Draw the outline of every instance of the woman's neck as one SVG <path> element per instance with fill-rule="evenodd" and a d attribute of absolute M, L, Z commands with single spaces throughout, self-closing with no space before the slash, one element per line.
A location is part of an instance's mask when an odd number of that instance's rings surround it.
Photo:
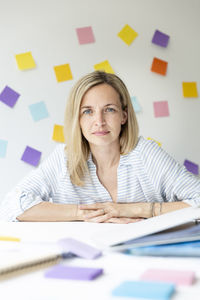
<path fill-rule="evenodd" d="M 107 171 L 107 170 L 112 168 L 118 166 L 120 158 L 120 146 L 118 145 L 115 147 L 98 147 L 92 146 L 91 149 L 93 160 L 96 166 L 98 171 L 103 172 Z"/>

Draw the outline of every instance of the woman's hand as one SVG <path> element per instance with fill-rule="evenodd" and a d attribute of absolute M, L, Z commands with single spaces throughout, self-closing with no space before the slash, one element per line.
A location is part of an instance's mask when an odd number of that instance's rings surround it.
<path fill-rule="evenodd" d="M 87 205 L 80 205 L 79 208 L 80 211 L 83 211 L 82 216 L 84 221 L 90 222 L 105 223 L 113 223 L 124 224 L 136 222 L 142 220 L 143 218 L 134 217 L 130 217 L 126 211 L 125 206 L 122 204 L 115 203 L 109 202 L 105 202 L 103 203 L 98 203 Z M 126 207 L 127 209 L 127 204 Z"/>

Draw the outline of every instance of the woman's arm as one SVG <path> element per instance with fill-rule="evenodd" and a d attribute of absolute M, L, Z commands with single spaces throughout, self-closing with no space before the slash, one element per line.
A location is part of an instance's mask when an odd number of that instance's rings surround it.
<path fill-rule="evenodd" d="M 43 222 L 70 221 L 79 221 L 83 220 L 83 213 L 80 212 L 77 205 L 65 204 L 59 204 L 47 202 L 42 202 L 38 204 L 33 206 L 25 211 L 20 215 L 17 218 L 18 221 L 36 221 Z"/>
<path fill-rule="evenodd" d="M 84 219 L 90 222 L 106 222 L 123 223 L 123 218 L 125 223 L 134 222 L 144 218 L 148 218 L 176 210 L 184 208 L 189 207 L 189 205 L 180 201 L 175 202 L 163 203 L 146 203 L 142 202 L 138 203 L 115 203 L 109 202 L 103 203 L 99 203 L 88 205 L 81 205 L 79 209 L 89 211 L 89 213 L 86 213 Z"/>

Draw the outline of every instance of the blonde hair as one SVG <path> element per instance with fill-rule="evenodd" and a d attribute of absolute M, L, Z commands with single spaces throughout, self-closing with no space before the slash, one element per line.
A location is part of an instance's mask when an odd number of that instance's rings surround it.
<path fill-rule="evenodd" d="M 82 134 L 79 122 L 80 107 L 83 97 L 88 90 L 93 87 L 102 84 L 107 84 L 113 87 L 119 95 L 122 109 L 126 111 L 128 116 L 126 123 L 121 128 L 121 132 L 119 137 L 120 143 L 120 154 L 124 155 L 130 152 L 136 146 L 138 139 L 138 125 L 135 113 L 131 101 L 129 93 L 124 83 L 118 76 L 100 71 L 95 71 L 84 76 L 76 83 L 72 89 L 67 102 L 65 114 L 64 128 L 65 140 L 66 144 L 65 151 L 67 158 L 67 166 L 70 176 L 71 182 L 78 186 L 84 186 L 84 176 L 88 171 L 87 161 L 90 151 L 89 143 Z"/>

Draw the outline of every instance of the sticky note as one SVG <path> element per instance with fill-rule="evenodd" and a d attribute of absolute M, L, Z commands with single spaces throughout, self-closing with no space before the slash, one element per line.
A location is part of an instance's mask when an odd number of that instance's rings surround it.
<path fill-rule="evenodd" d="M 53 136 L 52 138 L 54 141 L 63 143 L 65 142 L 64 133 L 64 127 L 61 125 L 59 125 L 55 124 L 54 127 L 53 132 Z"/>
<path fill-rule="evenodd" d="M 28 52 L 24 53 L 15 55 L 16 60 L 18 67 L 20 70 L 24 70 L 31 69 L 36 67 L 36 65 L 31 52 Z"/>
<path fill-rule="evenodd" d="M 66 238 L 64 239 L 60 239 L 58 242 L 59 246 L 60 245 L 64 252 L 69 252 L 81 257 L 88 259 L 94 259 L 98 257 L 102 254 L 100 250 L 87 244 L 72 238 Z"/>
<path fill-rule="evenodd" d="M 8 141 L 0 139 L 0 158 L 4 158 L 6 155 Z"/>
<path fill-rule="evenodd" d="M 127 24 L 127 26 L 126 24 L 118 34 L 118 38 L 119 36 L 122 40 L 123 41 L 128 45 L 130 45 L 135 39 L 138 35 L 138 33 L 132 28 Z"/>
<path fill-rule="evenodd" d="M 154 111 L 154 116 L 157 117 L 164 117 L 169 116 L 169 112 L 168 101 L 158 101 L 153 103 Z"/>
<path fill-rule="evenodd" d="M 29 105 L 29 109 L 31 114 L 34 121 L 38 121 L 48 117 L 49 116 L 45 103 L 42 101 L 40 102 Z"/>
<path fill-rule="evenodd" d="M 42 100 L 41 102 L 39 102 L 29 105 L 29 109 L 31 114 L 34 121 L 38 121 L 42 119 L 47 118 L 49 115 L 45 104 Z"/>
<path fill-rule="evenodd" d="M 16 103 L 20 95 L 20 94 L 15 91 L 11 88 L 7 86 L 3 89 L 3 90 L 0 95 L 0 101 L 1 101 L 5 104 L 12 108 Z"/>
<path fill-rule="evenodd" d="M 197 84 L 196 82 L 184 82 L 182 83 L 183 95 L 185 97 L 198 97 Z"/>
<path fill-rule="evenodd" d="M 77 27 L 76 31 L 78 38 L 80 44 L 84 44 L 93 43 L 95 42 L 93 31 L 91 26 L 86 27 L 78 28 Z"/>
<path fill-rule="evenodd" d="M 168 62 L 165 61 L 158 58 L 154 58 L 152 63 L 151 70 L 151 71 L 159 74 L 165 76 L 167 71 Z"/>
<path fill-rule="evenodd" d="M 31 147 L 27 146 L 22 156 L 21 160 L 23 160 L 25 162 L 34 166 L 37 166 L 39 163 L 41 156 L 41 152 Z"/>
<path fill-rule="evenodd" d="M 193 162 L 190 161 L 186 159 L 184 162 L 184 166 L 185 166 L 187 170 L 196 175 L 199 175 L 199 166 Z"/>
<path fill-rule="evenodd" d="M 136 97 L 134 95 L 132 98 L 131 96 L 131 101 L 135 112 L 137 113 L 141 112 L 141 107 Z"/>
<path fill-rule="evenodd" d="M 152 43 L 153 43 L 159 46 L 163 47 L 167 47 L 169 40 L 169 35 L 166 34 L 158 30 L 156 30 L 154 34 L 152 39 Z"/>
<path fill-rule="evenodd" d="M 102 62 L 94 65 L 94 69 L 96 70 L 100 70 L 106 72 L 106 73 L 110 73 L 114 74 L 114 71 L 111 66 L 108 60 L 106 60 Z"/>
<path fill-rule="evenodd" d="M 191 271 L 183 270 L 177 270 L 157 269 L 149 269 L 144 272 L 140 278 L 140 279 L 145 281 L 147 280 L 154 281 L 158 281 L 174 283 L 176 285 L 190 285 L 194 282 L 195 278 L 195 272 Z"/>
<path fill-rule="evenodd" d="M 175 288 L 174 284 L 168 283 L 141 281 L 127 281 L 123 282 L 111 292 L 114 296 L 125 297 L 140 298 L 144 299 L 161 300 L 165 300 L 170 299 L 175 290 Z"/>
<path fill-rule="evenodd" d="M 151 140 L 157 143 L 159 147 L 160 146 L 161 148 L 162 144 L 160 142 L 150 137 L 148 137 L 147 140 Z"/>
<path fill-rule="evenodd" d="M 45 277 L 48 278 L 66 279 L 79 280 L 92 280 L 94 279 L 103 273 L 103 269 L 99 268 L 89 268 L 73 266 L 59 265 L 57 265 L 53 267 L 45 272 Z"/>
<path fill-rule="evenodd" d="M 0 236 L 0 241 L 13 242 L 20 242 L 21 241 L 20 238 L 8 236 Z"/>
<path fill-rule="evenodd" d="M 54 71 L 56 76 L 57 82 L 61 82 L 71 80 L 73 79 L 73 77 L 70 66 L 69 64 L 62 64 L 64 65 L 59 65 L 54 67 Z"/>

